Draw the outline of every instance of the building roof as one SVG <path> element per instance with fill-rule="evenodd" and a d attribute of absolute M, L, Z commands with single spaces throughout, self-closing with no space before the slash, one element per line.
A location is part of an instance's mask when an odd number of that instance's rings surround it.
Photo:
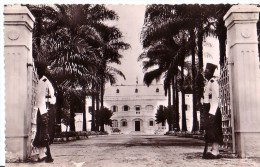
<path fill-rule="evenodd" d="M 148 96 L 158 96 L 162 97 L 163 96 L 165 97 L 163 86 L 162 84 L 153 84 L 155 85 L 150 85 L 149 87 L 145 85 L 117 85 L 106 88 L 104 96 L 105 98 L 112 97 L 130 97 L 143 96 L 141 97 Z"/>

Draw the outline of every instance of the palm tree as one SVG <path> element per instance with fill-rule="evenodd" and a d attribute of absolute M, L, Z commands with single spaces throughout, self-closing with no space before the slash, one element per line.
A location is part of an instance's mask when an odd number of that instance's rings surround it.
<path fill-rule="evenodd" d="M 174 76 L 176 77 L 178 71 L 176 67 L 180 64 L 182 68 L 182 77 L 181 81 L 183 82 L 184 57 L 188 52 L 187 48 L 180 45 L 176 46 L 176 42 L 171 40 L 174 36 L 178 34 L 181 30 L 190 29 L 189 23 L 190 19 L 183 18 L 178 14 L 175 6 L 171 5 L 152 5 L 147 7 L 144 27 L 142 33 L 142 37 L 143 47 L 146 48 L 153 45 L 157 41 L 167 39 L 167 41 L 171 41 L 171 45 L 173 46 L 168 45 L 168 47 L 175 51 L 171 53 L 174 55 L 180 55 L 178 56 L 172 56 L 172 58 L 168 58 L 167 61 L 172 63 L 172 65 L 166 67 L 172 67 L 163 69 L 169 73 L 172 71 L 175 74 L 170 78 L 165 79 L 165 85 L 169 85 L 170 82 L 172 82 L 172 86 L 175 87 L 173 90 L 173 104 L 178 104 L 178 94 L 176 97 L 177 90 L 175 94 L 176 84 L 178 84 L 173 81 L 175 81 Z M 182 107 L 183 119 L 184 119 L 183 124 L 184 131 L 186 131 L 185 114 L 184 107 Z M 185 100 L 184 95 L 182 99 L 184 106 L 185 104 Z M 150 71 L 154 73 L 161 75 L 161 73 L 155 73 L 155 71 Z M 175 107 L 176 113 L 178 108 L 179 107 Z M 182 92 L 185 91 L 181 88 Z M 177 114 L 176 116 L 177 120 L 178 118 Z M 149 62 L 152 64 L 154 62 Z M 194 37 L 193 40 L 194 42 Z"/>
<path fill-rule="evenodd" d="M 199 127 L 197 117 L 197 103 L 198 99 L 196 95 L 195 89 L 196 85 L 196 77 L 197 73 L 196 68 L 196 62 L 195 58 L 196 52 L 196 45 L 195 30 L 191 28 L 190 30 L 189 28 L 190 40 L 190 47 L 192 59 L 192 63 L 191 67 L 192 67 L 191 71 L 192 75 L 192 86 L 193 102 L 193 121 L 192 132 L 195 132 L 199 130 Z"/>
<path fill-rule="evenodd" d="M 95 107 L 96 109 L 95 104 L 95 102 L 96 98 L 95 93 L 93 90 L 91 93 L 91 101 L 92 99 L 91 103 L 92 101 L 91 110 L 92 119 L 91 122 L 91 131 L 96 131 L 97 130 L 96 121 L 95 122 L 96 118 L 96 112 Z M 94 89 L 94 86 L 91 88 Z"/>
<path fill-rule="evenodd" d="M 49 30 L 46 25 L 48 25 L 50 20 L 54 20 L 57 14 L 57 12 L 51 7 L 47 5 L 26 5 L 30 11 L 31 11 L 35 18 L 35 25 L 33 31 L 33 42 L 32 40 L 33 48 L 33 56 L 38 75 L 40 76 L 45 75 L 52 84 L 56 93 L 56 103 L 57 109 L 56 122 L 59 126 L 61 123 L 61 111 L 60 113 L 63 103 L 63 97 L 62 92 L 59 86 L 56 82 L 54 78 L 51 74 L 49 69 L 47 67 L 49 66 L 48 59 L 48 54 L 44 54 L 46 53 L 46 47 L 42 46 L 43 41 L 44 43 L 44 38 L 48 35 L 49 31 Z M 61 130 L 61 126 L 57 127 L 57 131 L 60 132 Z"/>
<path fill-rule="evenodd" d="M 199 95 L 203 93 L 203 89 L 202 88 L 204 84 L 196 85 L 195 76 L 200 80 L 203 69 L 203 39 L 210 35 L 218 37 L 219 41 L 220 55 L 220 64 L 222 68 L 225 60 L 226 46 L 225 48 L 226 34 L 226 29 L 223 18 L 226 13 L 232 5 L 228 4 L 208 5 L 200 5 L 197 4 L 193 5 L 176 5 L 175 12 L 180 16 L 190 21 L 189 22 L 190 27 L 189 30 L 191 36 L 196 36 L 197 40 L 197 44 L 198 66 L 198 70 L 197 74 L 193 69 L 193 87 L 198 89 L 198 93 Z M 194 96 L 193 101 L 193 120 L 197 119 L 196 112 L 196 107 L 195 107 L 201 96 Z M 192 51 L 193 67 L 195 70 L 195 60 L 194 56 L 195 49 L 192 49 L 195 46 L 194 41 L 191 47 Z M 196 131 L 198 127 L 195 120 L 193 123 L 193 131 Z M 195 95 L 196 90 L 193 90 L 193 94 Z M 201 81 L 197 81 L 198 84 Z M 200 103 L 199 106 L 203 106 Z"/>
<path fill-rule="evenodd" d="M 178 5 L 175 7 L 177 15 L 184 17 L 187 23 L 187 30 L 189 31 L 190 39 L 190 48 L 192 59 L 192 72 L 193 102 L 193 124 L 192 131 L 194 132 L 198 131 L 197 110 L 197 105 L 198 99 L 200 99 L 196 94 L 196 87 L 203 88 L 198 90 L 203 90 L 204 85 L 197 85 L 196 79 L 197 77 L 196 76 L 202 72 L 203 64 L 203 45 L 202 45 L 204 33 L 204 32 L 209 30 L 203 30 L 204 25 L 206 27 L 204 22 L 208 19 L 207 18 L 205 14 L 208 11 L 203 8 L 208 9 L 204 5 L 200 5 L 196 4 L 194 5 Z M 197 51 L 198 61 L 198 73 L 196 67 L 196 62 L 195 54 L 196 56 L 196 51 Z M 196 40 L 197 42 L 197 49 L 196 48 Z M 185 12 L 188 10 L 190 12 Z M 205 12 L 201 11 L 201 10 L 205 10 L 203 11 Z"/>
<path fill-rule="evenodd" d="M 93 41 L 95 40 L 99 41 L 100 37 L 96 31 L 93 31 L 92 27 L 88 27 L 77 22 L 73 20 L 79 9 L 79 8 L 74 6 L 58 5 L 57 7 L 61 16 L 57 21 L 59 24 L 58 30 L 55 31 L 49 36 L 47 46 L 49 46 L 50 54 L 49 61 L 51 65 L 51 69 L 52 75 L 57 76 L 64 76 L 59 84 L 62 88 L 63 92 L 66 94 L 67 91 L 74 90 L 78 87 L 88 87 L 91 81 L 95 81 L 95 77 L 94 73 L 96 69 L 96 63 L 98 63 L 98 59 L 96 55 L 97 42 Z M 71 117 L 70 130 L 73 131 L 75 130 L 74 119 L 74 114 L 73 103 L 75 96 L 71 96 L 74 98 L 70 98 L 70 112 Z M 70 13 L 76 14 L 74 16 Z M 65 99 L 68 96 L 64 96 Z"/>
<path fill-rule="evenodd" d="M 113 26 L 109 27 L 105 26 L 100 26 L 99 29 L 101 33 L 102 43 L 100 47 L 100 50 L 99 57 L 101 61 L 97 71 L 98 80 L 99 84 L 100 96 L 100 106 L 101 110 L 99 111 L 103 111 L 104 105 L 104 95 L 105 85 L 108 81 L 112 85 L 116 83 L 116 76 L 118 75 L 124 78 L 125 80 L 125 77 L 123 73 L 119 70 L 109 64 L 121 64 L 120 59 L 122 58 L 122 54 L 118 51 L 127 49 L 131 46 L 130 45 L 122 41 L 123 36 L 119 29 Z M 104 132 L 104 124 L 102 120 L 101 123 L 101 131 Z"/>
<path fill-rule="evenodd" d="M 143 68 L 146 72 L 144 76 L 144 83 L 149 86 L 152 82 L 154 80 L 159 81 L 162 75 L 164 78 L 164 85 L 165 95 L 169 94 L 168 95 L 168 106 L 170 109 L 171 105 L 171 95 L 170 84 L 172 79 L 175 74 L 173 69 L 175 68 L 173 60 L 174 60 L 174 50 L 171 49 L 172 46 L 166 46 L 170 44 L 170 43 L 165 40 L 161 40 L 161 41 L 156 42 L 145 51 L 139 56 L 138 61 L 144 60 L 143 62 Z M 173 127 L 170 123 L 169 125 L 169 130 L 171 131 Z M 148 71 L 150 68 L 154 68 L 152 70 Z M 173 121 L 167 121 L 171 123 Z M 149 58 L 146 61 L 145 59 Z"/>
<path fill-rule="evenodd" d="M 157 124 L 162 123 L 164 126 L 167 119 L 166 107 L 161 105 L 160 106 L 159 105 L 155 116 L 156 118 L 156 120 L 155 120 Z"/>
<path fill-rule="evenodd" d="M 176 58 L 175 58 L 178 64 L 181 68 L 181 78 L 180 87 L 182 95 L 182 131 L 187 131 L 186 118 L 186 109 L 185 104 L 186 106 L 185 99 L 186 90 L 185 87 L 185 78 L 184 74 L 185 60 L 190 54 L 190 43 L 194 41 L 189 36 L 189 31 L 181 30 L 183 31 L 181 31 L 173 37 L 175 42 L 178 44 L 179 48 L 177 52 Z M 191 39 L 191 41 L 189 40 Z M 187 71 L 189 71 L 188 69 Z M 187 77 L 186 78 L 187 80 Z"/>
<path fill-rule="evenodd" d="M 29 8 L 36 17 L 37 23 L 34 35 L 34 46 L 36 65 L 37 69 L 42 63 L 40 62 L 44 62 L 44 70 L 38 70 L 44 74 L 48 72 L 52 77 L 57 86 L 58 99 L 64 99 L 63 93 L 65 91 L 79 87 L 83 89 L 90 87 L 91 83 L 96 82 L 96 74 L 97 68 L 100 64 L 99 53 L 100 46 L 102 46 L 102 39 L 100 35 L 100 27 L 107 27 L 104 23 L 105 20 L 116 20 L 118 17 L 114 11 L 106 9 L 103 5 L 92 5 L 88 4 L 84 5 L 57 5 L 52 6 L 39 5 L 33 6 L 29 5 Z M 62 105 L 63 101 L 57 103 Z"/>
<path fill-rule="evenodd" d="M 148 6 L 146 11 L 144 28 L 142 33 L 143 43 L 144 49 L 151 45 L 155 41 L 165 38 L 178 33 L 179 30 L 187 30 L 189 34 L 190 42 L 189 48 L 191 52 L 192 58 L 193 96 L 193 132 L 198 130 L 196 110 L 197 98 L 195 95 L 195 88 L 199 86 L 199 87 L 203 87 L 203 85 L 196 85 L 196 75 L 200 75 L 203 70 L 203 41 L 206 36 L 212 35 L 216 35 L 216 32 L 218 32 L 218 36 L 220 40 L 221 45 L 219 46 L 223 49 L 220 50 L 221 56 L 219 57 L 224 57 L 225 47 L 224 49 L 225 31 L 223 21 L 222 19 L 227 10 L 230 6 L 221 4 L 219 5 L 201 5 L 197 4 L 193 5 L 186 5 L 184 4 L 180 5 L 152 5 Z M 196 51 L 198 58 L 198 73 L 195 67 L 195 57 Z M 197 51 L 196 48 L 196 41 L 197 43 Z M 199 88 L 200 91 L 204 89 Z"/>

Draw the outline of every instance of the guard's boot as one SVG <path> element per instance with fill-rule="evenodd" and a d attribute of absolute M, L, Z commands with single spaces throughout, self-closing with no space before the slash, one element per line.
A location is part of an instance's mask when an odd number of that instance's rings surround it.
<path fill-rule="evenodd" d="M 47 157 L 45 161 L 46 163 L 50 163 L 54 161 L 54 160 L 51 155 L 49 144 L 50 143 L 47 143 L 46 148 L 47 148 L 46 153 Z"/>
<path fill-rule="evenodd" d="M 220 159 L 221 158 L 219 152 L 219 144 L 218 143 L 214 143 L 213 142 L 211 151 L 207 153 L 206 157 L 208 157 L 205 159 Z"/>
<path fill-rule="evenodd" d="M 45 147 L 39 147 L 41 148 L 37 148 L 39 149 L 39 153 L 38 162 L 44 162 L 46 160 L 47 156 L 45 152 Z"/>

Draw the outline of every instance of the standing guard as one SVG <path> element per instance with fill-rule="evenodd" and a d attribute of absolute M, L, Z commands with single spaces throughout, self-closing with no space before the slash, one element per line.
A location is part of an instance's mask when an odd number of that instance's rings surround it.
<path fill-rule="evenodd" d="M 221 112 L 219 106 L 219 86 L 217 78 L 214 75 L 215 70 L 218 66 L 210 63 L 206 63 L 206 68 L 204 74 L 205 79 L 207 80 L 205 85 L 204 92 L 203 106 L 205 122 L 204 129 L 205 127 L 205 146 L 203 154 L 203 158 L 206 159 L 219 159 L 220 157 L 219 150 L 219 146 L 223 144 L 223 139 L 222 124 L 221 126 L 222 121 Z M 212 142 L 212 147 L 210 151 L 208 151 L 208 144 Z"/>
<path fill-rule="evenodd" d="M 45 76 L 39 76 L 40 79 L 39 82 L 37 86 L 37 95 L 36 102 L 38 107 L 37 116 L 37 127 L 35 139 L 33 141 L 33 146 L 38 148 L 39 150 L 39 154 L 38 161 L 41 162 L 45 161 L 46 162 L 53 162 L 53 158 L 52 158 L 49 145 L 50 139 L 49 133 L 48 130 L 48 124 L 49 118 L 46 103 L 46 91 L 48 90 L 48 86 L 47 79 Z"/>

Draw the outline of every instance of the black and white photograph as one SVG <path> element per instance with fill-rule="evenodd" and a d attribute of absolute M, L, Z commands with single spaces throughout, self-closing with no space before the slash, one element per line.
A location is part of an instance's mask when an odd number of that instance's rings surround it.
<path fill-rule="evenodd" d="M 1 108 L 0 125 L 0 166 L 17 167 L 186 167 L 260 167 L 260 16 L 260 2 L 253 1 L 208 2 L 204 1 L 139 1 L 92 1 L 82 0 L 78 2 L 60 1 L 22 1 L 4 0 L 0 2 L 2 16 L 0 17 L 1 29 L 0 83 L 0 103 Z"/>

